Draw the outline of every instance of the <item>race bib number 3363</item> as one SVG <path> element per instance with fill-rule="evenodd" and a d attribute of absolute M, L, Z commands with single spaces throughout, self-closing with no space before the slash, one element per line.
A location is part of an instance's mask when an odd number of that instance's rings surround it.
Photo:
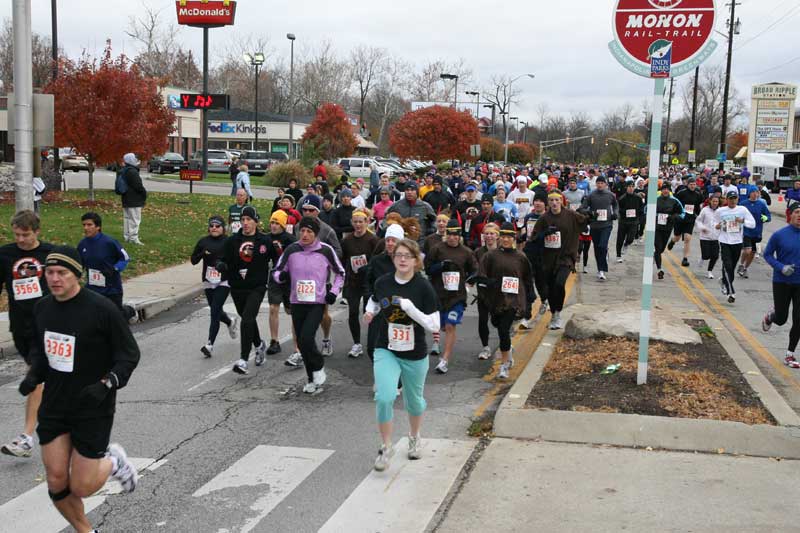
<path fill-rule="evenodd" d="M 75 337 L 73 336 L 49 331 L 46 330 L 44 336 L 44 348 L 50 367 L 57 371 L 69 373 L 73 372 L 75 353 Z"/>

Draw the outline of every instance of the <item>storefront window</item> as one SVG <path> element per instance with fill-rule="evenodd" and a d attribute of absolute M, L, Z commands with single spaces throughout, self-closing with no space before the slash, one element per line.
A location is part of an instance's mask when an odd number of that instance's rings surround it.
<path fill-rule="evenodd" d="M 229 149 L 238 150 L 252 150 L 252 142 L 234 141 L 229 141 L 228 146 Z"/>
<path fill-rule="evenodd" d="M 271 149 L 270 151 L 278 153 L 288 153 L 288 143 L 282 142 L 275 142 L 271 143 Z"/>
<path fill-rule="evenodd" d="M 209 149 L 227 149 L 227 143 L 226 141 L 214 140 L 209 140 L 208 143 Z"/>

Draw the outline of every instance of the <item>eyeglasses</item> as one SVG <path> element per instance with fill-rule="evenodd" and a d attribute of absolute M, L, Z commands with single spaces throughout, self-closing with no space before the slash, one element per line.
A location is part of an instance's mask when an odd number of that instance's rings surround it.
<path fill-rule="evenodd" d="M 305 212 L 313 212 L 318 211 L 314 208 L 303 208 L 302 211 Z"/>
<path fill-rule="evenodd" d="M 209 228 L 222 228 L 222 225 L 220 224 L 209 224 Z"/>
<path fill-rule="evenodd" d="M 415 256 L 411 254 L 401 253 L 396 253 L 392 256 L 396 259 L 406 260 L 410 260 L 414 258 Z"/>

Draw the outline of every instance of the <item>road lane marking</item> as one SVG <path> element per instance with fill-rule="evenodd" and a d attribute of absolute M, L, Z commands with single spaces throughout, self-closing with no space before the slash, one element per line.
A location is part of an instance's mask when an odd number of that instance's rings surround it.
<path fill-rule="evenodd" d="M 396 453 L 388 470 L 384 472 L 371 471 L 322 527 L 318 533 L 375 533 L 406 533 L 423 532 L 446 497 L 461 470 L 473 451 L 476 442 L 438 439 L 423 439 L 423 458 L 415 461 L 408 460 L 406 453 L 408 442 L 406 437 L 395 444 Z"/>
<path fill-rule="evenodd" d="M 224 521 L 226 530 L 244 533 L 251 531 L 282 501 L 287 497 L 326 460 L 333 454 L 334 450 L 259 445 L 253 449 L 194 493 L 192 497 L 205 500 L 203 507 L 214 514 L 214 518 L 208 517 L 207 526 L 213 526 L 214 519 Z M 224 510 L 234 510 L 231 515 Z M 242 521 L 233 524 L 238 519 Z"/>
<path fill-rule="evenodd" d="M 56 533 L 70 526 L 53 505 L 49 497 L 46 482 L 42 482 L 32 489 L 0 506 L 0 529 L 10 527 L 15 531 L 21 531 L 41 533 Z M 92 496 L 83 500 L 85 511 L 88 514 L 103 503 L 108 496 L 121 493 L 122 489 L 118 482 L 110 479 L 99 491 Z M 142 458 L 129 458 L 140 472 L 140 480 L 147 468 L 154 464 L 154 459 Z"/>

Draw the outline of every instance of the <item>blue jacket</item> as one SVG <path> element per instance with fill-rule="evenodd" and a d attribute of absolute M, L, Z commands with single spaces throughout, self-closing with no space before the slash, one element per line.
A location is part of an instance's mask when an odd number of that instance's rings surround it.
<path fill-rule="evenodd" d="M 773 276 L 773 282 L 795 285 L 800 285 L 800 230 L 791 225 L 788 225 L 783 228 L 772 235 L 763 253 L 764 258 L 772 267 L 774 271 Z M 793 275 L 789 277 L 783 275 L 781 271 L 786 264 L 791 264 L 795 266 L 795 271 Z"/>
<path fill-rule="evenodd" d="M 123 293 L 122 284 L 120 273 L 127 267 L 130 257 L 118 241 L 101 232 L 94 237 L 82 239 L 78 245 L 78 251 L 87 274 L 87 288 L 104 295 L 114 295 Z"/>
<path fill-rule="evenodd" d="M 747 209 L 752 215 L 756 222 L 756 226 L 753 228 L 744 227 L 744 236 L 752 238 L 761 238 L 762 236 L 764 221 L 762 221 L 762 215 L 767 217 L 766 223 L 771 221 L 771 213 L 765 201 L 759 198 L 754 202 L 746 198 L 738 203 Z"/>

